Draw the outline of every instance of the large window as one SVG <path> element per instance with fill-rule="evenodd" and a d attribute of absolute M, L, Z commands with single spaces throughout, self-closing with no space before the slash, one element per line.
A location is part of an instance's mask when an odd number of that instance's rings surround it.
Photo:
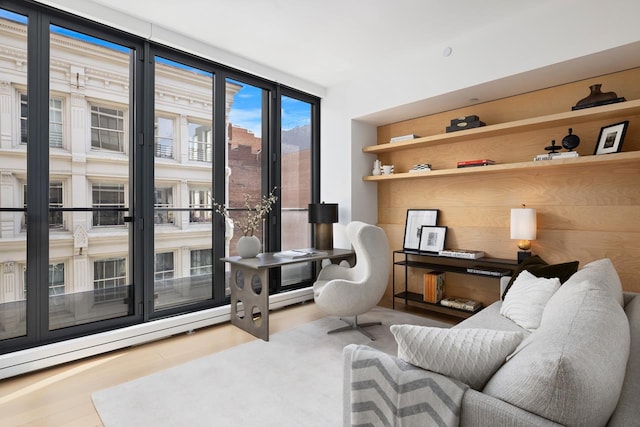
<path fill-rule="evenodd" d="M 113 258 L 94 261 L 94 278 L 93 283 L 94 291 L 94 302 L 101 303 L 115 301 L 121 301 L 127 297 L 127 291 L 126 258 Z"/>
<path fill-rule="evenodd" d="M 202 162 L 211 162 L 213 150 L 212 143 L 212 128 L 208 125 L 195 122 L 189 122 L 188 125 L 189 147 L 189 159 L 192 160 Z"/>
<path fill-rule="evenodd" d="M 226 265 L 219 259 L 236 253 L 236 242 L 241 234 L 213 210 L 213 201 L 227 205 L 236 220 L 246 214 L 245 193 L 254 201 L 276 189 L 278 201 L 267 220 L 256 231 L 265 252 L 311 245 L 311 230 L 305 220 L 306 204 L 318 195 L 317 157 L 317 98 L 262 78 L 124 32 L 29 1 L 3 0 L 0 12 L 1 87 L 0 100 L 3 110 L 0 122 L 0 171 L 2 178 L 0 216 L 0 353 L 228 304 Z M 312 264 L 277 271 L 270 279 L 271 294 L 310 284 Z"/>
<path fill-rule="evenodd" d="M 123 184 L 101 184 L 97 183 L 92 185 L 92 206 L 101 209 L 93 211 L 93 226 L 98 227 L 124 225 L 124 212 L 116 209 L 125 207 L 125 193 Z"/>
<path fill-rule="evenodd" d="M 63 147 L 63 103 L 62 99 L 56 98 L 51 98 L 49 101 L 49 145 L 52 147 Z M 27 95 L 24 93 L 20 93 L 20 142 L 23 144 L 27 144 L 28 140 L 28 114 Z"/>
<path fill-rule="evenodd" d="M 124 143 L 125 139 L 124 126 L 124 110 L 101 106 L 91 106 L 91 146 L 94 148 L 120 152 L 124 152 Z"/>
<path fill-rule="evenodd" d="M 164 158 L 174 158 L 174 146 L 175 142 L 174 129 L 174 120 L 166 117 L 158 116 L 155 121 L 155 144 L 154 149 L 155 157 Z"/>

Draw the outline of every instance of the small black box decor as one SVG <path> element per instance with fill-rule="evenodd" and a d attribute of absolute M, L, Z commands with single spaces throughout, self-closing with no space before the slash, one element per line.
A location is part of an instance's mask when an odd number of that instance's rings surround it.
<path fill-rule="evenodd" d="M 445 127 L 447 133 L 473 128 L 481 127 L 486 125 L 484 122 L 480 121 L 478 115 L 468 115 L 470 116 L 461 117 L 451 120 L 450 126 Z"/>
<path fill-rule="evenodd" d="M 460 127 L 465 127 L 467 123 L 472 122 L 479 121 L 479 117 L 476 115 L 470 115 L 468 116 L 462 117 L 454 119 L 451 120 L 451 126 L 459 126 L 460 123 Z"/>

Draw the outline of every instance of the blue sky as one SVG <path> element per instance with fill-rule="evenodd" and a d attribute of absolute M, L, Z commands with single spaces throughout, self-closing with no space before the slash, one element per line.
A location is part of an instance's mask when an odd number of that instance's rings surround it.
<path fill-rule="evenodd" d="M 251 130 L 256 136 L 261 137 L 261 122 L 262 118 L 261 105 L 261 89 L 238 81 L 230 81 L 242 85 L 241 90 L 236 94 L 230 114 L 230 120 L 234 125 Z M 310 117 L 311 113 L 310 104 L 292 98 L 282 97 L 282 129 L 287 130 L 310 124 Z M 56 26 L 52 26 L 52 31 L 56 33 L 93 43 L 125 53 L 129 52 L 128 48 L 104 40 Z M 26 24 L 28 19 L 24 16 L 0 9 L 0 17 Z M 189 67 L 169 61 L 161 61 L 182 68 L 191 69 Z M 202 73 L 200 70 L 192 69 L 197 72 Z"/>
<path fill-rule="evenodd" d="M 235 80 L 229 80 L 232 82 L 243 86 L 241 90 L 235 96 L 230 115 L 230 120 L 234 125 L 248 129 L 253 132 L 256 136 L 261 137 L 261 122 L 262 118 L 261 101 L 261 89 Z M 282 130 L 288 130 L 297 127 L 310 124 L 311 107 L 310 104 L 288 97 L 283 97 L 282 102 Z"/>

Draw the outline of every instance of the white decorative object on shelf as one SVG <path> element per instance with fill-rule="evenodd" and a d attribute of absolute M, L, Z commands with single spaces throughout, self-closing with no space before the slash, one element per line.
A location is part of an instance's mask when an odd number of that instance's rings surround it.
<path fill-rule="evenodd" d="M 383 165 L 382 168 L 382 174 L 385 175 L 389 175 L 394 173 L 394 166 L 392 165 Z"/>
<path fill-rule="evenodd" d="M 381 175 L 381 161 L 379 160 L 375 160 L 374 162 L 374 166 L 372 171 L 372 175 L 376 176 Z"/>

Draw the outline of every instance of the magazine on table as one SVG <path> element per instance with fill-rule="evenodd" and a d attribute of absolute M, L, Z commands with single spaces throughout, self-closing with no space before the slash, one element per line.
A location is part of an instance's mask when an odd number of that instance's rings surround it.
<path fill-rule="evenodd" d="M 295 249 L 278 252 L 273 255 L 285 258 L 295 259 L 308 257 L 315 256 L 327 255 L 327 252 L 321 251 L 311 248 L 307 248 L 303 249 Z"/>

